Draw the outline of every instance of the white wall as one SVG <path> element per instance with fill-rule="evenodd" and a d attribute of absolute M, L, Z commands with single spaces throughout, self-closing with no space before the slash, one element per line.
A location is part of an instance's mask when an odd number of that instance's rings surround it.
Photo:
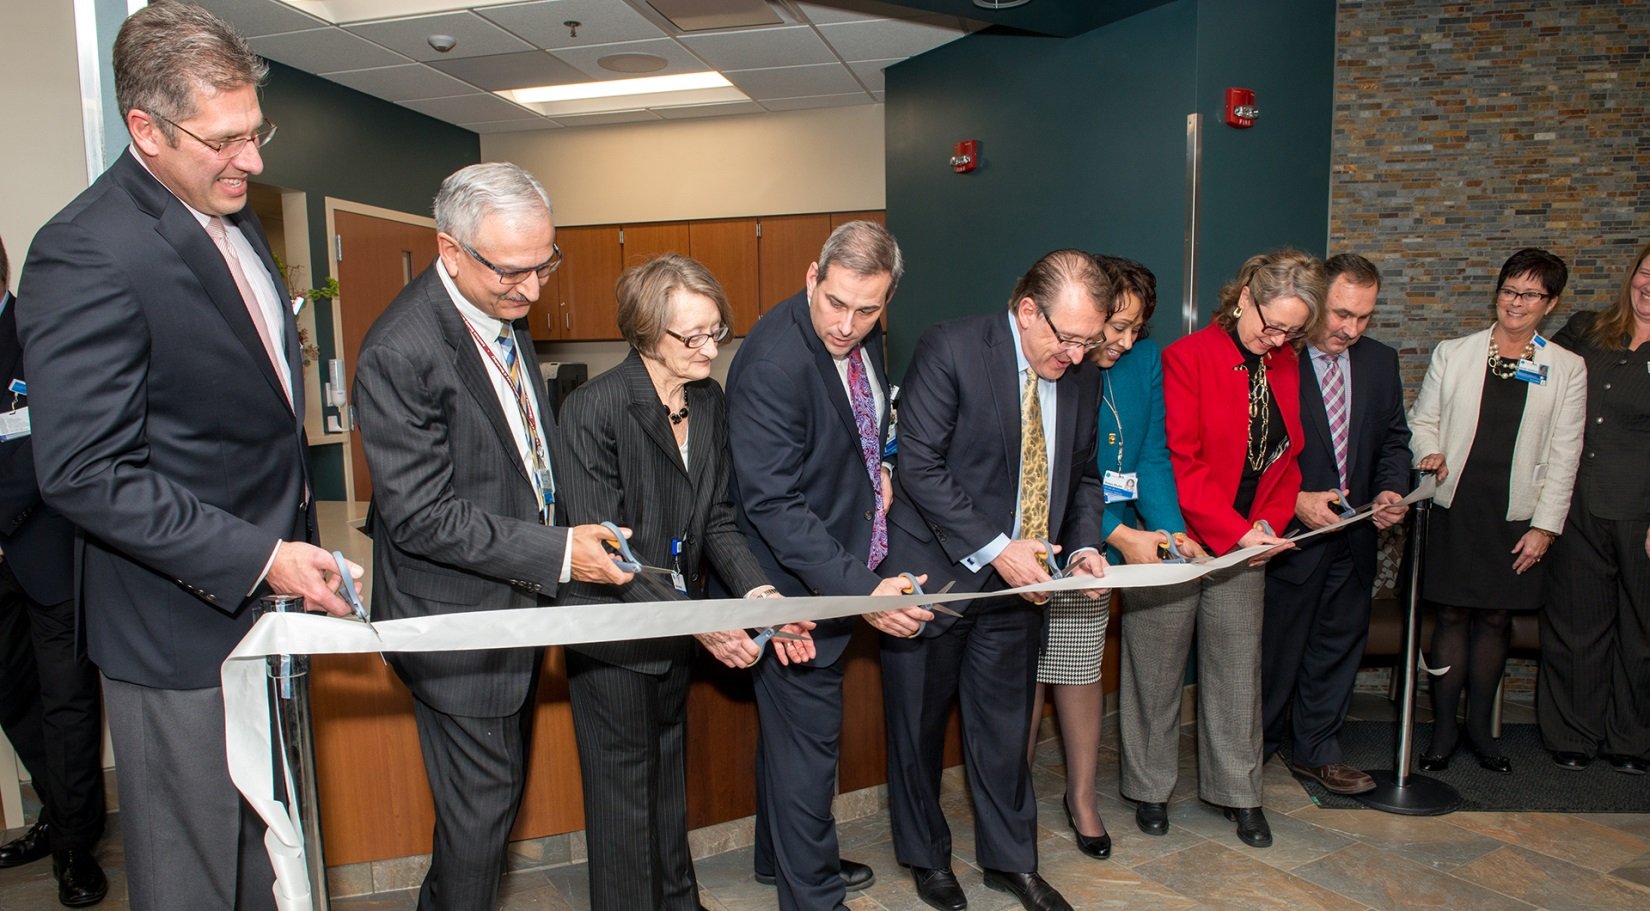
<path fill-rule="evenodd" d="M 512 161 L 531 171 L 544 184 L 553 200 L 557 224 L 579 225 L 803 213 L 885 208 L 883 105 L 861 105 L 852 107 L 485 135 L 480 138 L 483 160 Z"/>

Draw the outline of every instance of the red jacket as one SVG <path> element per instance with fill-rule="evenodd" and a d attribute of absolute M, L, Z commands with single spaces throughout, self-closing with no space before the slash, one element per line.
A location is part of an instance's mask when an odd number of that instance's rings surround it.
<path fill-rule="evenodd" d="M 1285 454 L 1264 471 L 1247 517 L 1233 508 L 1244 464 L 1248 437 L 1248 372 L 1238 368 L 1244 357 L 1225 329 L 1213 323 L 1170 344 L 1163 352 L 1167 438 L 1181 507 L 1189 534 L 1216 555 L 1229 552 L 1258 519 L 1266 519 L 1280 534 L 1292 518 L 1301 480 L 1297 459 L 1305 443 L 1299 413 L 1299 359 L 1291 346 L 1278 347 L 1266 355 L 1267 383 L 1284 419 L 1289 441 Z"/>

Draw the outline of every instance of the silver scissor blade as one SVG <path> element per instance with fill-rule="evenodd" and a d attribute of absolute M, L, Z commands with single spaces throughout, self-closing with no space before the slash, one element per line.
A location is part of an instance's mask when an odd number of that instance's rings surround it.
<path fill-rule="evenodd" d="M 932 612 L 944 614 L 954 617 L 963 617 L 961 613 L 947 606 L 938 604 L 921 605 L 926 609 Z M 943 595 L 948 593 L 956 586 L 956 580 L 952 580 L 939 590 L 932 594 L 939 595 Z"/>

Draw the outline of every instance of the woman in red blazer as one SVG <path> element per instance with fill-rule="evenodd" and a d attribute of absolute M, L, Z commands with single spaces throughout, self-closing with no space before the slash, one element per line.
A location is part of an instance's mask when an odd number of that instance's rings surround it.
<path fill-rule="evenodd" d="M 1220 307 L 1210 325 L 1169 345 L 1163 352 L 1167 438 L 1181 507 L 1189 534 L 1216 555 L 1255 545 L 1290 545 L 1259 526 L 1262 520 L 1281 531 L 1292 517 L 1301 477 L 1296 461 L 1304 442 L 1298 407 L 1299 369 L 1295 346 L 1320 317 L 1326 284 L 1322 262 L 1300 251 L 1284 250 L 1251 257 L 1220 293 Z M 1198 634 L 1199 795 L 1222 808 L 1243 842 L 1257 848 L 1271 845 L 1271 833 L 1261 808 L 1262 712 L 1259 692 L 1264 573 L 1258 566 L 1270 552 L 1247 567 L 1223 571 L 1189 584 L 1131 591 L 1133 649 L 1152 649 L 1168 660 L 1125 681 L 1122 709 L 1140 733 L 1136 745 L 1123 745 L 1123 791 L 1138 801 L 1137 824 L 1151 835 L 1167 831 L 1165 806 L 1176 780 L 1180 691 L 1194 629 Z"/>

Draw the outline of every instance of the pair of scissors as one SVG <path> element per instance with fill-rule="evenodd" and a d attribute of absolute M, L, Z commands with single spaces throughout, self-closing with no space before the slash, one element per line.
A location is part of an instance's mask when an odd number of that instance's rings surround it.
<path fill-rule="evenodd" d="M 1341 490 L 1337 489 L 1333 491 L 1335 498 L 1330 504 L 1331 508 L 1343 519 L 1350 519 L 1358 515 L 1360 510 L 1353 507 Z"/>
<path fill-rule="evenodd" d="M 617 567 L 626 573 L 650 573 L 671 575 L 673 570 L 644 564 L 638 560 L 618 526 L 612 522 L 602 522 L 601 525 L 611 533 L 611 537 L 606 540 L 610 550 L 618 557 L 614 562 Z"/>
<path fill-rule="evenodd" d="M 1164 542 L 1157 545 L 1158 556 L 1161 562 L 1166 563 L 1184 564 L 1192 561 L 1182 547 L 1188 540 L 1184 533 L 1177 532 L 1172 534 L 1160 529 L 1156 533 L 1163 536 Z"/>
<path fill-rule="evenodd" d="M 1042 546 L 1039 556 L 1048 567 L 1051 579 L 1065 579 L 1068 573 L 1069 565 L 1063 565 L 1056 556 L 1054 546 L 1048 538 L 1038 539 Z"/>
<path fill-rule="evenodd" d="M 759 655 L 746 667 L 753 667 L 763 656 L 770 641 L 776 639 L 798 641 L 805 641 L 808 637 L 781 630 L 772 625 L 762 629 L 756 636 L 752 637 L 752 641 L 758 649 Z"/>
<path fill-rule="evenodd" d="M 913 594 L 926 594 L 914 573 L 904 572 L 899 575 L 905 581 L 905 592 Z M 935 613 L 948 615 L 955 618 L 959 618 L 963 615 L 954 609 L 941 604 L 925 604 L 917 606 Z M 949 593 L 955 586 L 957 580 L 952 580 L 933 594 L 942 595 Z M 926 625 L 926 621 L 919 621 L 919 630 L 912 636 L 919 635 Z"/>
<path fill-rule="evenodd" d="M 331 553 L 341 578 L 340 593 L 352 610 L 354 618 L 365 624 L 376 638 L 378 634 L 371 621 L 366 607 L 355 590 L 354 579 L 349 568 L 349 562 L 341 552 L 336 550 Z M 381 659 L 387 666 L 387 658 L 380 652 Z"/>

